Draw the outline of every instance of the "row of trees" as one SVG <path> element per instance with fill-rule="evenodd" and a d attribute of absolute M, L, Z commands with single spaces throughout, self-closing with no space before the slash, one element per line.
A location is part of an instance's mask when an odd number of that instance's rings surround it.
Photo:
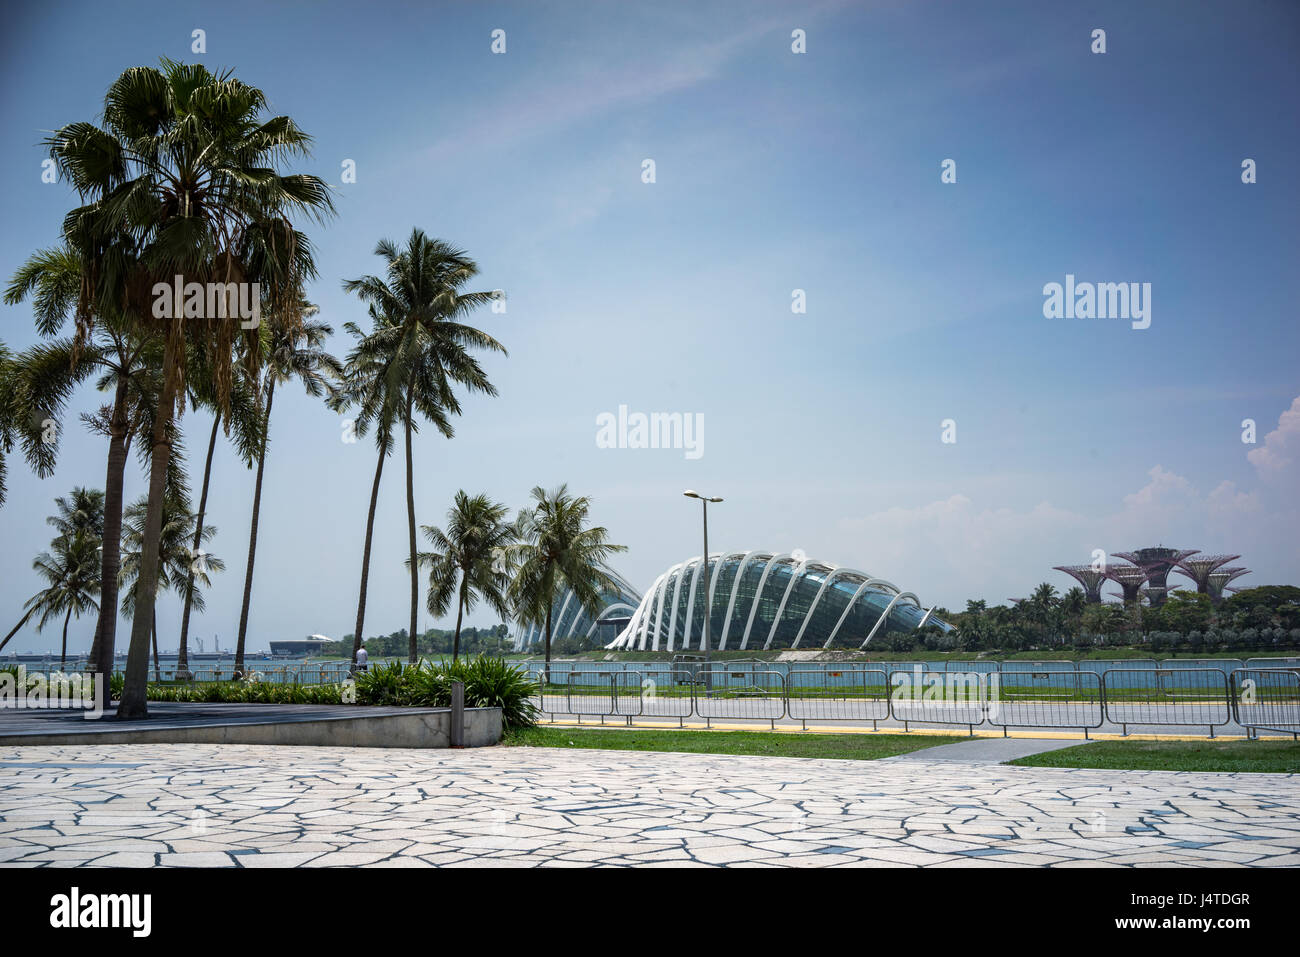
<path fill-rule="evenodd" d="M 1061 648 L 1134 647 L 1150 650 L 1202 652 L 1223 651 L 1259 652 L 1300 648 L 1300 587 L 1268 586 L 1242 590 L 1215 607 L 1209 596 L 1185 590 L 1173 591 L 1163 605 L 1086 604 L 1081 588 L 1072 588 L 1060 596 L 1050 583 L 1043 583 L 1026 599 L 1012 606 L 989 606 L 982 600 L 968 601 L 964 612 L 950 613 L 938 608 L 935 614 L 957 627 L 951 634 L 929 627 L 912 634 L 889 634 L 873 641 L 872 647 L 886 650 L 1013 651 Z"/>
<path fill-rule="evenodd" d="M 375 514 L 385 462 L 400 438 L 404 447 L 411 593 L 408 656 L 415 660 L 420 565 L 429 566 L 429 609 L 443 615 L 455 601 L 459 619 L 479 597 L 548 623 L 556 591 L 566 583 L 594 607 L 610 546 L 603 529 L 587 527 L 587 499 L 534 489 L 534 505 L 493 536 L 482 523 L 504 523 L 505 509 L 481 496 L 458 496 L 447 533 L 430 537 L 436 551 L 417 552 L 412 439 L 424 422 L 449 439 L 461 408 L 456 390 L 496 395 L 474 352 L 506 353 L 499 341 L 462 321 L 468 312 L 494 299 L 495 293 L 464 290 L 479 270 L 467 253 L 416 229 L 402 248 L 385 239 L 376 246 L 386 273 L 343 282 L 367 308 L 371 328 L 345 324 L 354 346 L 342 363 L 323 349 L 332 328 L 318 321 L 304 290 L 316 273 L 312 245 L 297 223 L 325 221 L 335 213 L 329 187 L 317 177 L 281 171 L 286 160 L 307 155 L 311 139 L 287 116 L 265 117 L 266 94 L 226 74 L 163 59 L 161 67 L 125 71 L 108 90 L 101 125 L 79 122 L 60 128 L 47 140 L 50 156 L 81 202 L 64 218 L 61 246 L 36 252 L 14 276 L 4 296 L 10 305 L 31 299 L 41 342 L 17 356 L 0 343 L 0 504 L 4 498 L 5 454 L 18 449 L 42 478 L 54 471 L 68 403 L 78 385 L 92 380 L 112 401 L 81 419 L 108 440 L 92 668 L 103 676 L 113 671 L 119 591 L 126 571 L 131 632 L 119 718 L 145 717 L 147 670 L 158 588 L 175 587 L 183 593 L 179 670 L 186 670 L 191 610 L 198 606 L 208 492 L 217 435 L 223 431 L 256 474 L 235 667 L 243 668 L 271 414 L 277 387 L 295 379 L 336 412 L 353 411 L 356 435 L 373 434 L 377 453 L 362 556 L 353 657 L 363 636 Z M 190 511 L 180 419 L 187 405 L 213 414 L 197 510 Z M 148 474 L 148 492 L 133 512 L 123 508 L 125 465 L 133 444 Z M 164 292 L 175 276 L 222 290 L 218 313 Z M 261 323 L 239 322 L 237 292 L 255 289 Z M 168 544 L 189 537 L 186 570 L 169 573 Z M 124 518 L 138 525 L 139 549 L 125 554 Z"/>

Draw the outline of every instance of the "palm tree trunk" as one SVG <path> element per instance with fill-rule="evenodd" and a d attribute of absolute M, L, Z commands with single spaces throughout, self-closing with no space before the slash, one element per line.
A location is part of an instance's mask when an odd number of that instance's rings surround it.
<path fill-rule="evenodd" d="M 72 606 L 70 605 L 65 616 L 65 620 L 63 624 L 61 652 L 61 671 L 66 665 L 66 654 L 68 625 L 72 612 Z"/>
<path fill-rule="evenodd" d="M 234 665 L 236 673 L 242 675 L 244 664 L 245 643 L 251 598 L 251 593 L 260 511 L 260 499 L 262 491 L 265 459 L 269 434 L 269 422 L 272 409 L 275 380 L 272 378 L 268 387 L 267 403 L 258 458 L 250 532 L 248 555 Z"/>
<path fill-rule="evenodd" d="M 36 610 L 36 606 L 34 606 L 27 611 L 13 628 L 0 643 L 0 651 L 12 638 L 29 620 Z"/>
<path fill-rule="evenodd" d="M 179 641 L 176 677 L 184 681 L 189 677 L 187 644 L 194 585 L 193 560 L 197 559 L 198 552 L 202 542 L 202 535 L 213 456 L 222 414 L 218 411 L 215 416 L 206 457 L 194 539 L 191 551 L 191 565 L 187 577 L 182 623 Z"/>
<path fill-rule="evenodd" d="M 458 658 L 462 619 L 465 597 L 465 579 L 463 576 L 461 586 L 459 591 L 458 602 L 458 612 L 453 643 L 453 662 L 456 662 Z M 464 576 L 463 570 L 461 575 Z"/>
<path fill-rule="evenodd" d="M 545 680 L 549 684 L 550 675 L 551 653 L 552 623 L 553 597 L 548 597 L 547 604 L 547 611 L 544 636 L 545 644 Z"/>
<path fill-rule="evenodd" d="M 412 411 L 412 399 L 408 389 L 405 428 L 406 480 L 410 577 L 410 623 L 408 661 L 414 665 L 417 655 L 417 641 L 416 636 L 418 605 L 418 577 L 415 512 L 413 486 L 412 429 L 411 419 Z"/>
<path fill-rule="evenodd" d="M 361 645 L 363 632 L 374 520 L 383 466 L 386 455 L 386 449 L 382 448 L 380 450 L 371 493 L 363 554 L 363 560 L 357 617 L 352 654 L 352 664 L 355 669 L 357 653 Z"/>
<path fill-rule="evenodd" d="M 100 676 L 97 680 L 107 682 L 115 664 L 115 642 L 118 608 L 121 530 L 124 498 L 124 474 L 128 455 L 127 384 L 125 379 L 118 380 L 110 427 L 110 440 L 106 474 L 102 547 L 100 601 L 91 656 L 94 671 Z"/>
<path fill-rule="evenodd" d="M 151 627 L 152 637 L 152 644 L 154 667 L 154 681 L 161 681 L 160 673 L 156 619 L 156 610 L 153 614 Z"/>
<path fill-rule="evenodd" d="M 129 720 L 144 718 L 148 715 L 147 696 L 149 642 L 152 629 L 158 581 L 164 495 L 171 450 L 168 432 L 175 412 L 176 375 L 179 329 L 173 328 L 167 332 L 162 367 L 165 376 L 154 424 L 150 453 L 150 475 L 144 532 L 136 590 L 136 602 L 121 700 L 117 713 L 118 719 Z"/>

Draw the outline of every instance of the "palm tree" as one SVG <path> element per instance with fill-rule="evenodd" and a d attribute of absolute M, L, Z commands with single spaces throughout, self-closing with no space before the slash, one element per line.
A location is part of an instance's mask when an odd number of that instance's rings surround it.
<path fill-rule="evenodd" d="M 412 441 L 417 428 L 416 413 L 428 420 L 448 439 L 455 433 L 447 416 L 462 413 L 453 385 L 492 396 L 498 394 L 469 350 L 478 349 L 507 353 L 496 339 L 457 319 L 494 298 L 493 292 L 461 292 L 462 287 L 478 273 L 477 264 L 463 251 L 414 229 L 403 250 L 390 240 L 380 240 L 374 252 L 386 260 L 386 280 L 372 275 L 344 282 L 344 291 L 356 293 L 369 307 L 375 326 L 364 348 L 368 358 L 382 362 L 384 398 L 391 403 L 385 416 L 401 421 L 405 438 L 410 596 L 409 661 L 416 661 L 418 602 L 419 595 Z M 360 613 L 355 642 L 360 640 L 363 617 Z"/>
<path fill-rule="evenodd" d="M 139 570 L 139 586 L 119 718 L 145 717 L 148 654 L 159 565 L 171 425 L 182 391 L 187 349 L 209 342 L 218 399 L 223 407 L 229 403 L 232 357 L 238 353 L 250 369 L 257 365 L 258 336 L 224 315 L 184 315 L 184 309 L 170 309 L 166 283 L 179 274 L 188 282 L 222 283 L 227 303 L 232 288 L 258 283 L 260 299 L 274 308 L 287 303 L 314 270 L 309 243 L 287 218 L 291 211 L 319 218 L 333 211 L 328 185 L 315 176 L 277 174 L 276 161 L 291 154 L 305 155 L 310 139 L 286 116 L 263 119 L 266 95 L 230 76 L 163 59 L 161 69 L 130 68 L 113 83 L 106 97 L 102 127 L 80 122 L 58 129 L 47 141 L 60 174 L 88 203 L 65 218 L 64 233 L 88 270 L 78 297 L 78 333 L 87 338 L 99 305 L 110 302 L 163 343 L 162 388 L 150 444 L 150 474 Z M 114 238 L 125 234 L 137 238 L 137 255 L 130 270 L 103 268 L 96 254 Z"/>
<path fill-rule="evenodd" d="M 196 515 L 190 511 L 188 499 L 182 491 L 173 489 L 165 499 L 159 551 L 160 561 L 156 586 L 159 591 L 172 590 L 184 598 L 188 592 L 194 607 L 202 613 L 206 605 L 201 589 L 212 586 L 209 572 L 224 571 L 225 562 L 216 556 L 191 547 L 190 540 L 194 536 L 202 545 L 216 534 L 216 527 L 201 525 L 195 537 Z M 126 508 L 121 578 L 123 587 L 122 612 L 134 618 L 141 613 L 142 589 L 141 571 L 148 516 L 148 499 L 144 497 Z M 156 615 L 151 608 L 150 632 L 156 681 L 160 678 Z"/>
<path fill-rule="evenodd" d="M 206 387 L 202 395 L 192 390 L 190 399 L 196 411 L 202 404 L 213 411 L 213 421 L 206 453 L 192 552 L 198 553 L 201 543 L 200 537 L 204 525 L 216 439 L 224 418 L 229 424 L 239 455 L 250 467 L 261 446 L 264 424 L 257 408 L 255 389 L 248 387 L 248 377 L 240 367 L 236 374 L 228 410 L 224 412 L 210 388 L 212 382 L 211 377 L 203 374 L 190 377 L 191 384 L 197 382 Z M 188 678 L 188 638 L 194 592 L 193 572 L 189 572 L 185 586 L 181 629 L 178 647 L 177 677 Z"/>
<path fill-rule="evenodd" d="M 36 628 L 39 632 L 53 615 L 65 613 L 61 662 L 66 662 L 68 620 L 75 614 L 78 618 L 85 612 L 98 607 L 93 597 L 99 592 L 97 573 L 104 520 L 103 509 L 104 492 L 77 487 L 67 499 L 60 497 L 55 499 L 57 515 L 47 517 L 47 521 L 58 533 L 51 543 L 52 552 L 43 552 L 34 560 L 33 567 L 46 581 L 46 587 L 25 603 L 25 615 L 0 643 L 0 649 L 39 611 L 42 616 Z"/>
<path fill-rule="evenodd" d="M 33 561 L 33 568 L 47 581 L 47 586 L 34 600 L 41 613 L 36 630 L 41 631 L 50 618 L 63 613 L 61 655 L 61 666 L 66 665 L 68 625 L 71 618 L 98 608 L 94 596 L 99 592 L 99 540 L 89 531 L 83 531 L 73 536 L 60 536 L 53 542 L 53 553 L 43 552 Z"/>
<path fill-rule="evenodd" d="M 446 532 L 435 526 L 423 526 L 423 532 L 437 551 L 419 554 L 420 563 L 429 567 L 428 611 L 437 618 L 449 613 L 453 593 L 456 597 L 457 616 L 453 642 L 453 661 L 458 659 L 463 613 L 472 610 L 480 597 L 503 618 L 508 614 L 507 592 L 511 580 L 498 559 L 513 541 L 514 527 L 506 519 L 508 512 L 506 505 L 492 502 L 484 493 L 470 497 L 460 489 L 447 516 L 448 527 Z"/>
<path fill-rule="evenodd" d="M 297 378 L 310 396 L 317 397 L 332 392 L 331 379 L 342 376 L 342 364 L 324 349 L 324 343 L 334 331 L 328 324 L 305 320 L 319 311 L 317 306 L 302 299 L 298 305 L 297 314 L 305 319 L 298 324 L 282 323 L 274 316 L 264 326 L 266 365 L 263 381 L 266 398 L 266 407 L 260 430 L 261 440 L 256 453 L 257 466 L 247 562 L 235 658 L 235 672 L 243 673 L 245 647 L 258 529 L 262 488 L 271 413 L 276 385 Z"/>
<path fill-rule="evenodd" d="M 564 587 L 569 588 L 584 610 L 594 618 L 599 614 L 601 591 L 616 589 L 617 584 L 606 563 L 613 554 L 626 551 L 626 546 L 608 544 L 606 528 L 587 526 L 590 498 L 570 496 L 566 484 L 550 491 L 537 486 L 530 492 L 536 505 L 520 512 L 516 524 L 517 543 L 506 548 L 504 554 L 515 570 L 509 596 L 521 623 L 542 625 L 545 638 L 545 677 L 549 680 L 554 602 Z"/>

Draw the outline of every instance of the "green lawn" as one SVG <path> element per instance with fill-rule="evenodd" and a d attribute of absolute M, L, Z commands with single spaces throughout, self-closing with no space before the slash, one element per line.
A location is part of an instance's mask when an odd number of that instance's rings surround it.
<path fill-rule="evenodd" d="M 506 746 L 545 747 L 751 755 L 859 760 L 872 760 L 943 744 L 965 741 L 966 737 L 942 735 L 860 735 L 795 733 L 764 731 L 756 732 L 638 729 L 588 729 L 533 727 L 508 734 L 502 742 Z"/>
<path fill-rule="evenodd" d="M 1013 765 L 1043 767 L 1143 770 L 1300 773 L 1300 741 L 1280 740 L 1185 742 L 1181 741 L 1106 741 L 1054 751 L 1006 762 Z"/>

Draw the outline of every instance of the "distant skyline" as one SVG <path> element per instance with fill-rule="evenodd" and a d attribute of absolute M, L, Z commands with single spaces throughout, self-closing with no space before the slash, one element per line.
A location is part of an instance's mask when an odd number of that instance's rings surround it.
<path fill-rule="evenodd" d="M 122 70 L 168 58 L 231 69 L 315 138 L 312 157 L 289 165 L 332 182 L 339 215 L 326 226 L 308 225 L 321 275 L 308 290 L 341 358 L 351 345 L 342 324 L 368 320 L 341 280 L 382 271 L 374 244 L 421 229 L 465 249 L 481 266 L 475 289 L 505 289 L 506 313 L 482 309 L 469 318 L 510 350 L 482 360 L 500 396 L 467 398 L 450 442 L 425 426 L 415 446 L 417 522 L 440 526 L 458 488 L 521 508 L 536 484 L 592 496 L 593 519 L 629 550 L 614 566 L 638 590 L 701 548 L 699 504 L 681 497 L 687 487 L 726 499 L 709 511 L 711 550 L 788 550 L 879 575 L 955 612 L 973 597 L 999 605 L 1047 580 L 1063 592 L 1075 582 L 1051 567 L 1154 544 L 1240 554 L 1253 573 L 1233 585 L 1300 584 L 1300 344 L 1293 276 L 1300 257 L 1298 146 L 1300 8 L 1291 3 L 622 3 L 410 4 L 146 3 L 51 3 L 9 11 L 0 50 L 4 283 L 34 250 L 54 245 L 75 196 L 66 185 L 42 183 L 43 136 L 68 122 L 99 119 L 105 91 Z M 374 443 L 345 443 L 344 421 L 292 384 L 276 393 L 247 646 L 319 632 L 338 639 L 353 629 Z M 106 401 L 88 385 L 71 402 L 57 474 L 39 481 L 18 453 L 9 455 L 9 501 L 0 511 L 0 628 L 7 633 L 40 583 L 30 564 L 54 534 L 43 520 L 75 485 L 103 488 L 107 445 L 74 418 Z M 227 561 L 190 633 L 232 648 L 238 622 L 254 476 L 220 443 L 206 520 L 218 529 L 209 549 Z M 406 626 L 404 461 L 399 447 L 384 470 L 371 571 L 366 632 L 385 635 Z M 1047 318 L 1052 283 L 1066 285 L 1136 283 L 1145 318 Z M 639 448 L 634 414 L 681 416 L 677 448 Z M 0 307 L 0 339 L 15 352 L 38 342 L 29 305 Z M 196 496 L 210 417 L 187 410 L 181 422 Z M 27 626 L 4 651 L 58 650 L 59 630 Z M 159 598 L 159 645 L 175 647 L 181 605 L 171 594 Z M 70 651 L 87 651 L 95 620 L 84 617 L 69 627 Z M 145 493 L 134 455 L 127 474 L 127 502 Z M 505 30 L 505 53 L 492 52 L 493 30 Z M 481 606 L 466 624 L 497 624 Z M 420 628 L 451 626 L 422 612 Z"/>

